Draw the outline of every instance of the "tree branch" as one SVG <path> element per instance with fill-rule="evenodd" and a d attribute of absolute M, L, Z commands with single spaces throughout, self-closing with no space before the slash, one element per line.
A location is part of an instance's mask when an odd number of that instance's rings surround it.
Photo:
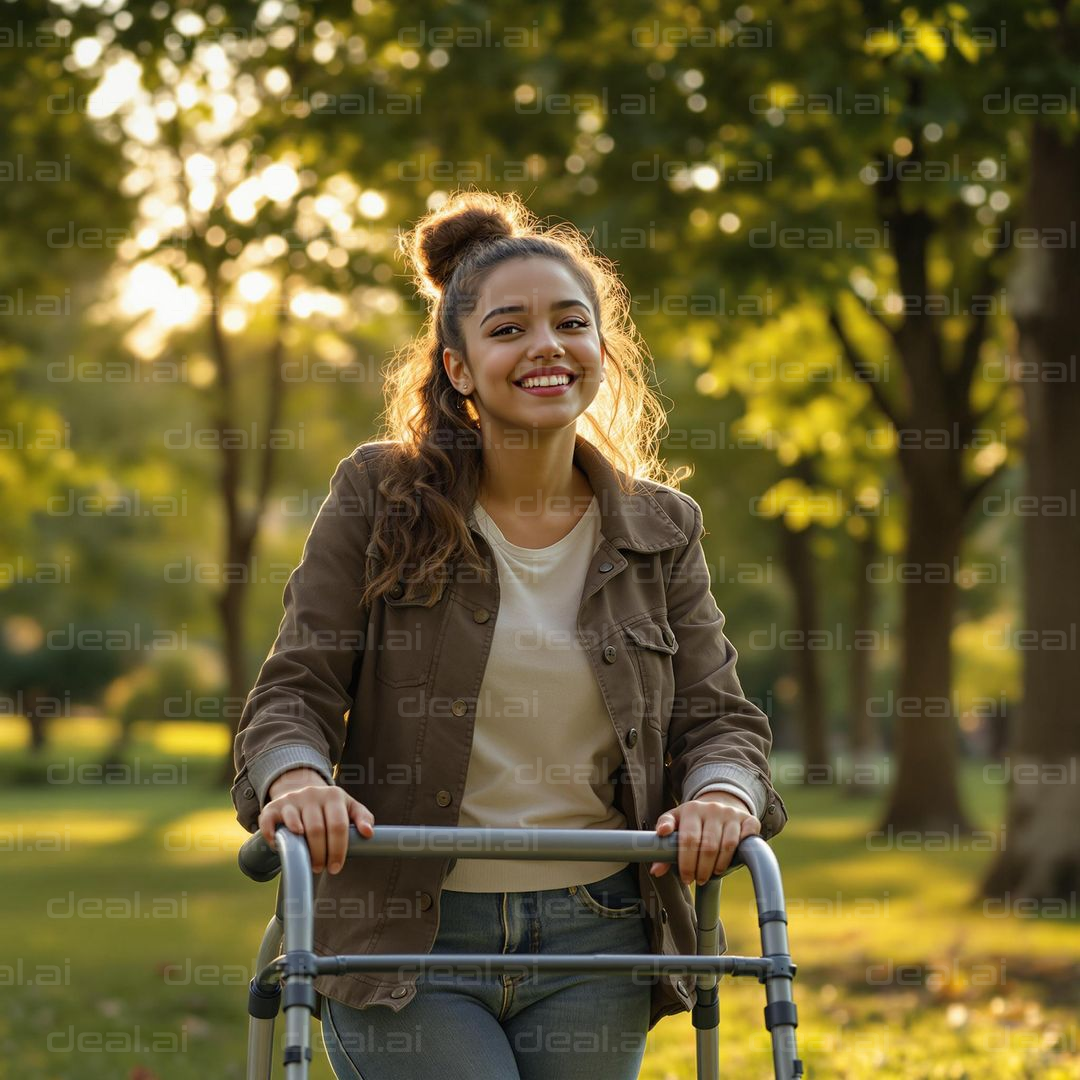
<path fill-rule="evenodd" d="M 966 403 L 969 399 L 970 389 L 978 364 L 981 347 L 986 337 L 989 304 L 982 304 L 977 311 L 973 312 L 971 321 L 962 343 L 960 361 L 951 379 L 953 387 L 959 401 Z M 991 292 L 996 280 L 996 275 L 992 272 L 989 258 L 982 263 L 977 290 L 971 297 L 986 296 Z"/>
<path fill-rule="evenodd" d="M 889 324 L 881 313 L 870 305 L 867 304 L 863 306 L 867 313 L 873 320 L 888 336 L 898 350 L 900 346 L 900 341 L 896 329 Z M 849 285 L 847 289 L 855 299 L 861 299 Z"/>
<path fill-rule="evenodd" d="M 829 308 L 829 324 L 841 343 L 842 351 L 858 380 L 867 386 L 877 407 L 897 429 L 903 427 L 905 422 L 900 410 L 887 398 L 872 366 L 861 356 L 841 324 L 838 312 L 834 306 Z"/>
<path fill-rule="evenodd" d="M 277 326 L 276 335 L 268 356 L 266 373 L 269 384 L 266 420 L 268 436 L 259 458 L 255 486 L 255 503 L 243 527 L 241 543 L 245 559 L 251 554 L 260 521 L 263 515 L 272 484 L 277 455 L 272 434 L 283 413 L 285 390 L 285 381 L 282 374 L 282 364 L 285 352 L 284 335 L 288 320 L 289 297 L 285 284 L 282 280 L 280 300 L 277 311 Z"/>

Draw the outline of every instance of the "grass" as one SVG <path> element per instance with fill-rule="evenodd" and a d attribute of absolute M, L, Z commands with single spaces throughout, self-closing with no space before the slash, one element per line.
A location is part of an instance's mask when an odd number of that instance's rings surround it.
<path fill-rule="evenodd" d="M 0 756 L 0 843 L 5 865 L 5 948 L 0 959 L 0 1046 L 13 1074 L 28 1080 L 197 1080 L 244 1077 L 246 986 L 263 926 L 272 906 L 275 887 L 247 882 L 235 868 L 235 850 L 246 835 L 235 821 L 227 791 L 212 786 L 225 741 L 214 725 L 145 726 L 137 730 L 128 770 L 105 774 L 95 766 L 111 733 L 79 720 L 53 735 L 68 753 L 53 757 L 52 784 L 11 786 L 37 769 L 12 737 Z M 981 767 L 967 763 L 962 779 L 966 804 L 985 833 L 981 843 L 889 844 L 871 836 L 881 799 L 847 799 L 843 790 L 795 786 L 782 791 L 792 821 L 772 843 L 784 875 L 799 1016 L 798 1045 L 809 1078 L 954 1078 L 1058 1080 L 1080 1076 L 1080 1031 L 1077 1020 L 1080 937 L 1075 910 L 1043 915 L 972 902 L 978 880 L 1002 841 L 1003 789 L 982 783 Z M 763 1022 L 764 989 L 755 979 L 739 978 L 721 983 L 722 1075 L 772 1077 L 770 1041 Z M 688 1015 L 665 1019 L 650 1033 L 642 1080 L 684 1080 L 694 1076 L 694 1032 Z M 725 878 L 722 913 L 732 955 L 760 951 L 749 875 Z M 317 1052 L 312 1080 L 331 1080 L 331 1072 Z"/>

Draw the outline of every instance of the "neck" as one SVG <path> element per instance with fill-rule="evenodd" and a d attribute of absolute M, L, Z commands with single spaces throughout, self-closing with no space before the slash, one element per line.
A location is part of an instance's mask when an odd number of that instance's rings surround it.
<path fill-rule="evenodd" d="M 478 498 L 482 505 L 508 507 L 519 513 L 543 515 L 572 512 L 574 497 L 582 495 L 582 483 L 588 480 L 573 466 L 575 427 L 569 427 L 555 432 L 521 432 L 519 439 L 503 436 L 483 446 L 483 471 Z M 521 447 L 516 442 L 530 444 Z"/>

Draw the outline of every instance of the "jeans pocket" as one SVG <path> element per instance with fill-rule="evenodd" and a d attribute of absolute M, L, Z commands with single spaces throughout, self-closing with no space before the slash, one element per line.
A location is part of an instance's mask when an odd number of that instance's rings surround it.
<path fill-rule="evenodd" d="M 645 915 L 645 903 L 641 896 L 636 870 L 633 865 L 594 883 L 572 886 L 568 890 L 587 910 L 606 918 L 619 919 Z"/>

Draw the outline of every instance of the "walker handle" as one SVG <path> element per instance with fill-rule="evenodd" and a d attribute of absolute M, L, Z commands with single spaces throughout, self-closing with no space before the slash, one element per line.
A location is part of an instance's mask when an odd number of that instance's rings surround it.
<path fill-rule="evenodd" d="M 267 843 L 261 832 L 257 832 L 243 843 L 238 852 L 238 861 L 241 871 L 252 880 L 259 882 L 268 882 L 280 873 L 281 866 L 279 853 Z M 349 827 L 355 829 L 355 825 Z"/>
<path fill-rule="evenodd" d="M 588 861 L 597 859 L 596 842 L 607 845 L 610 852 L 605 858 L 626 857 L 629 861 L 678 862 L 678 832 L 662 836 L 650 831 L 612 830 L 497 829 L 423 826 L 406 827 L 375 825 L 371 837 L 362 837 L 354 823 L 348 825 L 348 851 L 349 855 L 429 857 L 468 853 L 475 857 L 504 857 L 529 860 L 576 859 Z M 271 880 L 280 872 L 279 852 L 267 843 L 261 832 L 256 832 L 239 848 L 238 861 L 241 871 L 252 880 L 263 882 Z M 727 868 L 720 877 L 743 865 L 741 850 L 737 847 Z M 535 834 L 531 847 L 523 839 L 527 834 Z M 504 851 L 498 844 L 508 839 L 508 849 Z"/>

